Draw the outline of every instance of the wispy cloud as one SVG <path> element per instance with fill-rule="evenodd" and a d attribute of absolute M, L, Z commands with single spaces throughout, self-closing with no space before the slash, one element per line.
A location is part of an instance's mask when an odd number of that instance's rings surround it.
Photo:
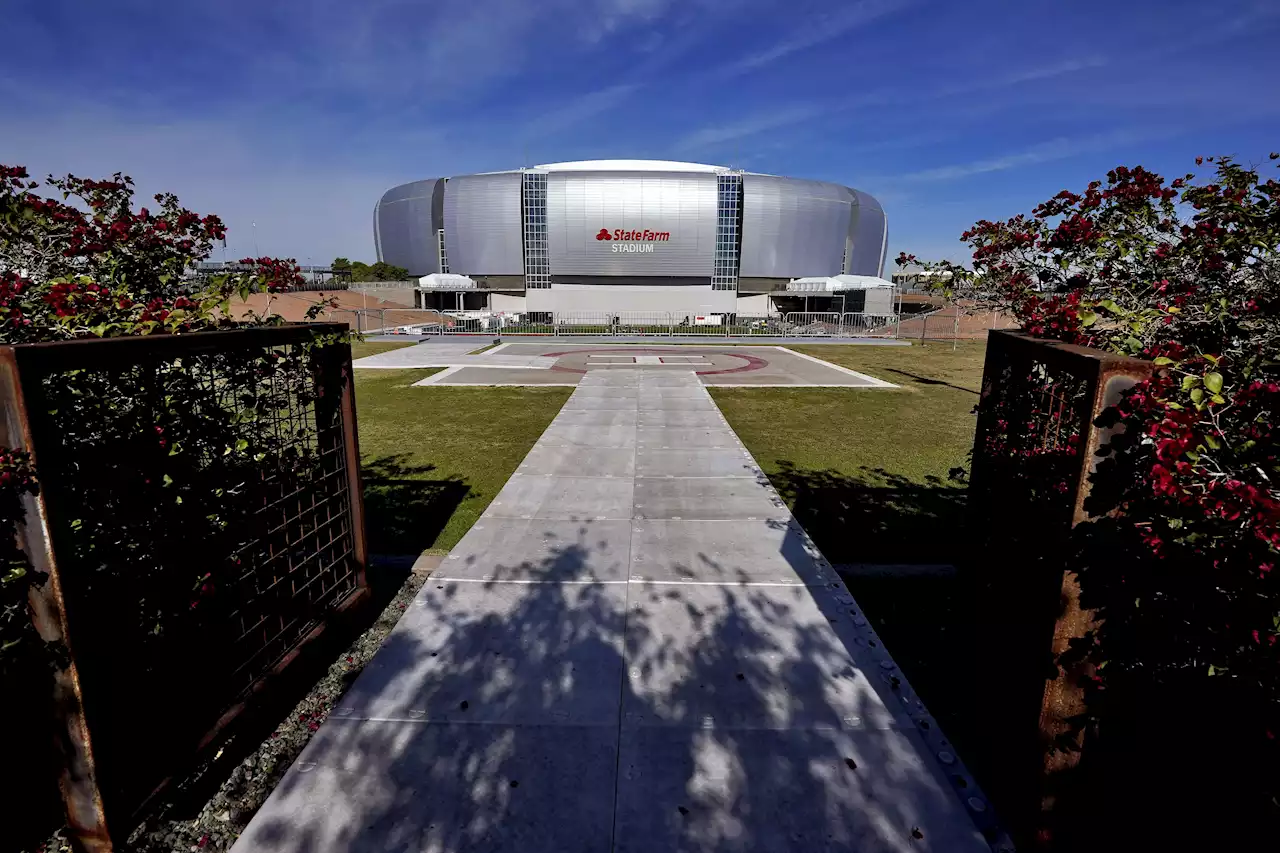
<path fill-rule="evenodd" d="M 1153 134 L 1149 132 L 1126 130 L 1119 130 L 1114 132 L 1083 137 L 1060 137 L 1030 147 L 1019 152 L 914 172 L 899 176 L 897 180 L 911 182 L 930 182 L 954 180 L 976 175 L 996 172 L 1070 158 L 1082 154 L 1096 152 L 1151 139 Z"/>
<path fill-rule="evenodd" d="M 1014 88 L 1026 83 L 1041 81 L 1067 76 L 1092 69 L 1103 67 L 1110 64 L 1106 57 L 1097 55 L 1068 59 L 1044 65 L 1012 70 L 983 77 L 976 77 L 918 92 L 915 100 L 938 100 Z"/>
<path fill-rule="evenodd" d="M 911 5 L 912 0 L 859 0 L 837 14 L 819 17 L 794 32 L 783 40 L 767 48 L 720 67 L 712 73 L 718 76 L 733 76 L 754 71 L 791 55 L 832 40 Z"/>
<path fill-rule="evenodd" d="M 576 97 L 564 105 L 540 114 L 537 118 L 526 125 L 523 131 L 524 139 L 530 140 L 551 135 L 579 124 L 617 106 L 621 99 L 641 88 L 638 84 L 620 84 Z"/>
<path fill-rule="evenodd" d="M 613 33 L 625 25 L 633 22 L 650 23 L 662 17 L 671 5 L 673 0 L 598 0 L 595 4 L 595 13 L 584 21 L 582 28 L 583 35 L 589 41 L 597 41 Z"/>
<path fill-rule="evenodd" d="M 992 81 L 995 86 L 1011 86 L 1023 83 L 1054 78 L 1076 73 L 1082 71 L 1106 66 L 1108 62 L 1106 57 L 1094 55 L 1082 58 L 1071 59 L 1048 65 L 1026 69 L 998 77 Z"/>
<path fill-rule="evenodd" d="M 677 149 L 684 150 L 713 147 L 756 135 L 771 130 L 796 124 L 830 112 L 833 107 L 817 104 L 799 104 L 788 107 L 778 108 L 756 113 L 740 121 L 705 126 L 679 139 L 673 146 Z"/>

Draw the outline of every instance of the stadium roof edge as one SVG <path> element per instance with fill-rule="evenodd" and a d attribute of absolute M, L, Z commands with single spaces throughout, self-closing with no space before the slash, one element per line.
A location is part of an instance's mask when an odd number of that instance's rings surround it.
<path fill-rule="evenodd" d="M 607 159 L 598 160 L 570 161 L 538 165 L 533 167 L 540 170 L 555 171 L 670 171 L 709 172 L 728 171 L 728 167 L 714 165 L 674 161 L 634 159 Z"/>

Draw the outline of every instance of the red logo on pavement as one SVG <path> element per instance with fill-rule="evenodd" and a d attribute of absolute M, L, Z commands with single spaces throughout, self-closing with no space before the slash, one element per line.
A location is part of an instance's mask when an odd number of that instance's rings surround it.
<path fill-rule="evenodd" d="M 609 230 L 603 228 L 597 233 L 596 238 L 597 241 L 607 241 L 611 239 L 611 234 Z"/>

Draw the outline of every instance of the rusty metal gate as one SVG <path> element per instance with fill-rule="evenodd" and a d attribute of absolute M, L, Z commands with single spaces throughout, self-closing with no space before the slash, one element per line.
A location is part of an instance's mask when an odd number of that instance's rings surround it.
<path fill-rule="evenodd" d="M 26 497 L 19 539 L 32 568 L 48 578 L 32 591 L 36 629 L 59 650 L 54 689 L 65 766 L 61 782 L 74 834 L 85 849 L 103 851 L 121 843 L 135 813 L 152 794 L 230 731 L 233 723 L 263 699 L 303 648 L 336 617 L 368 596 L 350 352 L 343 324 L 302 324 L 284 327 L 35 344 L 0 348 L 0 445 L 32 453 L 40 494 Z"/>

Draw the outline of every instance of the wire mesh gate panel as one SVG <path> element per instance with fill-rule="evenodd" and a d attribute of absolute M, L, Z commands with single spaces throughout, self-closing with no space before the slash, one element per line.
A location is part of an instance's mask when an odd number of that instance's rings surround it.
<path fill-rule="evenodd" d="M 36 569 L 49 575 L 32 602 L 38 630 L 65 650 L 55 700 L 66 725 L 63 748 L 70 764 L 62 782 L 74 830 L 88 849 L 106 850 L 129 829 L 132 813 L 161 785 L 217 737 L 333 618 L 368 595 L 349 345 L 342 324 L 307 324 L 275 328 L 28 345 L 0 349 L 6 445 L 31 451 L 42 490 L 27 502 L 22 545 Z"/>
<path fill-rule="evenodd" d="M 1039 340 L 1019 332 L 993 331 L 988 341 L 973 453 L 969 493 L 974 533 L 968 575 L 972 581 L 976 648 L 973 656 L 982 662 L 975 675 L 992 736 L 984 746 L 992 771 L 988 788 L 1001 803 L 1001 812 L 1028 838 L 1040 827 L 1041 810 L 1054 802 L 1053 776 L 1073 767 L 1079 759 L 1079 743 L 1064 744 L 1069 720 L 1084 709 L 1078 679 L 1088 674 L 1084 670 L 1053 674 L 1052 659 L 1092 625 L 1092 615 L 1080 607 L 1080 590 L 1070 563 L 1068 538 L 1071 528 L 1088 517 L 1084 504 L 1098 451 L 1109 440 L 1110 432 L 1094 425 L 1099 415 L 1153 370 L 1153 363 L 1053 341 Z"/>

